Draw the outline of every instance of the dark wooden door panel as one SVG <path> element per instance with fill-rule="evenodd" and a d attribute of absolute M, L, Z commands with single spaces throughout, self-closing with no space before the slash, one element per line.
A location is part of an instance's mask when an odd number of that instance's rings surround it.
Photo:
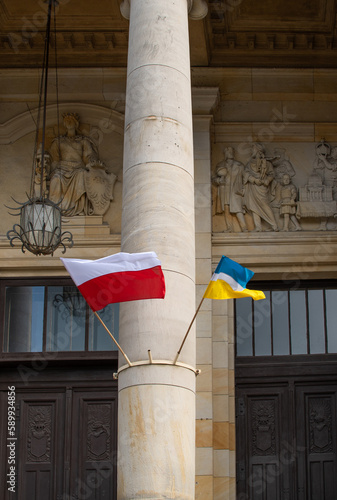
<path fill-rule="evenodd" d="M 116 427 L 117 415 L 117 404 L 116 395 L 105 391 L 98 391 L 82 390 L 73 392 L 73 421 L 72 468 L 71 491 L 74 496 L 85 493 L 87 500 L 111 500 L 116 495 L 116 459 L 117 439 Z"/>
<path fill-rule="evenodd" d="M 63 475 L 64 429 L 64 407 L 65 395 L 63 391 L 55 393 L 48 391 L 48 393 L 31 394 L 19 393 L 17 399 L 19 404 L 18 453 L 19 462 L 18 467 L 19 480 L 18 485 L 18 495 L 21 500 L 52 500 L 62 493 Z"/>
<path fill-rule="evenodd" d="M 265 397 L 257 397 L 251 396 L 247 398 L 247 409 L 248 411 L 247 420 L 252 437 L 251 446 L 248 459 L 249 469 L 252 469 L 252 478 L 250 492 L 251 500 L 257 500 L 265 498 L 275 498 L 275 500 L 279 500 L 280 482 L 280 476 L 278 460 L 278 456 L 280 444 L 279 407 L 279 395 Z"/>
<path fill-rule="evenodd" d="M 298 474 L 297 481 L 299 494 L 304 498 L 310 500 L 322 499 L 327 500 L 335 500 L 337 489 L 336 424 L 336 405 L 337 385 L 320 386 L 315 384 L 308 386 L 297 385 L 296 390 L 296 417 L 297 441 L 299 450 L 298 457 Z"/>
<path fill-rule="evenodd" d="M 112 366 L 94 369 L 90 365 L 88 369 L 64 369 L 61 373 L 46 369 L 33 383 L 24 384 L 17 373 L 0 371 L 0 475 L 4 479 L 8 471 L 7 428 L 7 379 L 16 387 L 16 489 L 15 493 L 9 492 L 5 481 L 0 481 L 0 500 L 78 500 L 84 498 L 88 500 L 116 500 L 117 400 L 117 383 L 112 381 Z"/>
<path fill-rule="evenodd" d="M 241 470 L 238 475 L 237 487 L 239 498 L 253 500 L 279 500 L 288 499 L 290 486 L 289 467 L 285 467 L 285 463 L 289 461 L 289 451 L 292 447 L 292 443 L 289 443 L 288 421 L 286 415 L 288 403 L 286 386 L 280 387 L 256 388 L 237 388 L 237 397 L 240 401 L 237 413 L 237 451 Z"/>
<path fill-rule="evenodd" d="M 263 384 L 263 380 L 237 382 L 236 394 L 237 398 L 237 499 L 242 500 L 336 500 L 337 484 L 337 429 L 336 425 L 337 411 L 337 385 L 333 377 L 318 382 L 312 374 L 308 377 L 289 376 L 287 382 L 274 373 L 272 377 L 266 377 Z"/>
<path fill-rule="evenodd" d="M 63 391 L 45 391 L 41 389 L 38 393 L 16 390 L 16 401 L 15 458 L 16 480 L 15 493 L 9 491 L 7 485 L 3 484 L 2 497 L 6 500 L 54 500 L 62 494 L 63 484 L 64 425 L 65 395 Z M 0 468 L 8 474 L 8 455 L 0 460 L 3 464 Z M 5 417 L 1 420 L 6 421 L 7 409 L 4 402 L 7 394 L 3 392 L 2 416 Z M 6 437 L 8 432 L 5 425 L 2 430 Z"/>

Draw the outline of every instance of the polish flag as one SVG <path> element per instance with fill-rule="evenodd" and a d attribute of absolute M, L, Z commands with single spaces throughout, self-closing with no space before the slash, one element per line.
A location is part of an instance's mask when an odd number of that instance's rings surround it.
<path fill-rule="evenodd" d="M 161 263 L 154 252 L 135 253 L 131 254 L 122 252 L 117 254 L 106 257 L 96 260 L 89 260 L 60 258 L 81 293 L 93 311 L 100 310 L 110 303 L 115 303 L 145 299 L 165 298 L 165 282 L 163 273 L 161 267 Z"/>

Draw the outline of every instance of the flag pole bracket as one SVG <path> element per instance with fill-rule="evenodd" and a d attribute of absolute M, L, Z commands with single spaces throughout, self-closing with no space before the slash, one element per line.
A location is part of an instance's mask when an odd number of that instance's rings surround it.
<path fill-rule="evenodd" d="M 197 376 L 201 373 L 201 369 L 197 369 L 190 365 L 184 363 L 178 362 L 174 362 L 170 360 L 154 360 L 151 355 L 151 359 L 138 361 L 133 361 L 131 365 L 127 364 L 120 367 L 117 372 L 113 374 L 113 378 L 116 380 L 121 372 L 131 368 L 150 365 L 153 366 L 157 365 L 158 366 L 174 366 L 190 370 Z"/>

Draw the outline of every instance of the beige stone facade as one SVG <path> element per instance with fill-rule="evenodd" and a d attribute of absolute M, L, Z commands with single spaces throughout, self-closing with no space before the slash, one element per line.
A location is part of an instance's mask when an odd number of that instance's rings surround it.
<path fill-rule="evenodd" d="M 205 83 L 212 84 L 211 88 L 193 88 L 195 168 L 195 200 L 197 305 L 200 300 L 216 264 L 223 253 L 254 270 L 259 279 L 283 279 L 290 276 L 328 277 L 335 274 L 337 237 L 335 230 L 318 231 L 313 229 L 300 232 L 222 233 L 220 216 L 212 216 L 212 196 L 211 175 L 224 147 L 228 145 L 239 147 L 242 142 L 260 139 L 259 131 L 269 130 L 276 111 L 287 113 L 288 124 L 281 121 L 270 142 L 262 141 L 266 146 L 272 148 L 279 146 L 285 148 L 298 167 L 298 178 L 302 173 L 303 183 L 315 156 L 315 147 L 323 135 L 332 145 L 337 144 L 333 110 L 336 100 L 332 82 L 334 71 L 305 71 L 309 80 L 317 85 L 311 87 L 309 96 L 302 71 L 291 70 L 292 88 L 282 87 L 277 70 L 263 70 L 263 81 L 269 80 L 268 94 L 253 91 L 245 80 L 256 81 L 254 88 L 259 88 L 259 71 L 230 69 L 221 71 L 210 81 L 205 70 Z M 197 366 L 202 372 L 197 378 L 196 432 L 196 499 L 214 499 L 235 498 L 235 429 L 234 374 L 234 330 L 232 301 L 221 302 L 206 300 L 197 318 Z M 102 84 L 101 75 L 89 74 L 92 84 L 81 99 L 77 91 L 69 95 L 69 103 L 62 102 L 61 109 L 79 111 L 87 130 L 94 130 L 102 140 L 99 146 L 101 156 L 118 176 L 116 195 L 106 216 L 86 219 L 80 216 L 70 219 L 67 228 L 74 234 L 75 247 L 67 252 L 67 256 L 96 258 L 120 249 L 122 135 L 123 111 L 110 110 L 111 101 L 97 101 L 94 89 Z M 2 126 L 2 169 L 3 203 L 11 207 L 11 197 L 22 201 L 29 182 L 30 170 L 26 160 L 31 158 L 30 146 L 33 135 L 33 126 L 29 112 L 22 112 L 24 98 L 20 90 L 29 88 L 30 71 L 20 77 L 17 94 L 6 92 L 2 95 L 5 120 Z M 11 277 L 65 274 L 57 252 L 54 257 L 38 258 L 9 247 L 5 232 L 11 227 L 12 219 L 3 207 L 1 222 L 1 275 Z M 83 76 L 80 71 L 72 70 L 71 77 L 65 74 L 61 81 L 76 89 Z M 229 93 L 231 83 L 248 92 L 231 94 L 221 98 L 221 89 L 225 84 Z M 2 82 L 11 77 L 14 72 L 2 70 Z M 240 120 L 234 111 L 235 104 L 242 108 Z M 291 122 L 289 116 L 297 117 Z M 306 117 L 301 114 L 305 109 Z"/>
<path fill-rule="evenodd" d="M 256 143 L 262 144 L 266 157 L 273 157 L 276 151 L 282 150 L 295 171 L 293 182 L 298 190 L 307 186 L 317 157 L 317 147 L 323 139 L 332 148 L 337 147 L 337 68 L 331 57 L 337 48 L 324 45 L 321 64 L 316 51 L 313 55 L 316 64 L 309 64 L 312 51 L 305 40 L 305 50 L 295 45 L 293 58 L 283 62 L 283 67 L 273 67 L 273 50 L 258 50 L 256 35 L 252 46 L 242 45 L 239 62 L 235 64 L 235 48 L 239 43 L 240 19 L 233 14 L 234 6 L 225 13 L 236 30 L 236 40 L 225 44 L 221 30 L 206 38 L 211 48 L 202 39 L 197 47 L 202 24 L 209 35 L 210 17 L 191 28 L 191 74 L 193 125 L 194 164 L 196 308 L 221 256 L 225 255 L 254 271 L 254 279 L 283 282 L 290 278 L 301 279 L 337 279 L 337 211 L 324 217 L 317 209 L 317 216 L 299 217 L 302 231 L 296 231 L 290 221 L 288 231 L 270 231 L 264 220 L 262 232 L 254 231 L 254 222 L 249 212 L 245 216 L 249 232 L 243 232 L 230 214 L 234 230 L 225 232 L 224 215 L 215 212 L 215 191 L 213 177 L 227 147 L 234 148 L 236 160 L 246 165 L 249 160 L 251 146 Z M 120 251 L 122 227 L 123 152 L 126 87 L 127 82 L 125 54 L 128 23 L 119 13 L 115 0 L 109 8 L 110 21 L 115 27 L 116 64 L 109 65 L 110 56 L 107 47 L 106 19 L 100 5 L 94 14 L 92 4 L 85 2 L 88 16 L 95 16 L 95 31 L 105 36 L 100 60 L 93 63 L 93 53 L 99 52 L 99 42 L 87 42 L 91 62 L 86 66 L 82 46 L 75 36 L 66 50 L 62 50 L 59 72 L 59 112 L 77 112 L 81 118 L 81 132 L 94 140 L 102 160 L 117 178 L 113 199 L 107 212 L 102 216 L 71 216 L 64 226 L 74 236 L 74 248 L 67 250 L 67 257 L 95 259 Z M 234 301 L 213 301 L 206 299 L 196 319 L 196 364 L 201 371 L 196 380 L 195 500 L 234 500 L 236 496 L 235 359 Z M 4 43 L 1 49 L 6 57 L 0 67 L 0 184 L 1 188 L 0 227 L 0 278 L 67 276 L 57 250 L 53 257 L 37 257 L 10 247 L 6 234 L 15 222 L 4 205 L 11 207 L 15 200 L 24 201 L 30 182 L 37 102 L 38 71 L 15 55 L 12 64 L 9 57 L 12 49 Z M 57 134 L 57 109 L 53 91 L 47 117 L 47 147 Z M 176 184 L 171 183 L 180 203 L 185 186 L 180 185 L 182 177 L 177 175 Z M 273 210 L 279 229 L 283 224 L 283 216 L 275 204 Z M 217 2 L 208 2 L 214 28 Z M 166 92 L 170 92 L 169 77 L 164 71 L 162 75 Z M 231 65 L 218 59 L 227 51 Z M 187 327 L 190 319 L 181 312 L 182 324 Z M 207 50 L 213 50 L 213 60 L 205 61 Z M 258 16 L 251 8 L 243 18 Z M 15 26 L 9 17 L 7 31 L 13 31 Z M 287 56 L 292 50 L 282 46 L 279 50 Z M 187 252 L 190 246 L 179 241 L 179 247 Z M 32 44 L 32 60 L 37 58 L 36 47 Z M 137 141 L 136 134 L 129 134 L 128 141 Z M 306 59 L 305 67 L 300 67 L 301 57 Z M 263 16 L 262 31 L 266 28 L 264 22 L 270 18 Z M 247 58 L 251 56 L 254 61 L 249 68 Z M 157 179 L 153 178 L 153 189 L 155 195 Z M 145 98 L 140 88 L 139 103 Z M 173 145 L 169 144 L 170 154 L 174 155 Z M 302 21 L 311 25 L 311 19 L 307 18 Z M 298 12 L 293 14 L 294 20 L 300 17 Z M 67 22 L 61 17 L 62 29 Z M 21 4 L 22 15 L 28 15 Z M 76 62 L 76 49 L 81 63 Z M 326 2 L 330 10 L 334 2 Z M 3 2 L 2 9 L 8 6 L 9 2 Z M 330 26 L 330 19 L 325 19 L 326 26 Z M 76 23 L 88 21 L 77 18 Z M 153 213 L 153 221 L 160 215 Z M 223 24 L 223 14 L 218 23 Z"/>
<path fill-rule="evenodd" d="M 336 144 L 337 138 L 333 131 L 335 126 L 333 112 L 336 94 L 332 78 L 334 70 L 259 70 L 231 69 L 213 70 L 211 79 L 196 68 L 195 72 L 202 81 L 219 89 L 219 104 L 213 116 L 212 131 L 212 154 L 211 171 L 220 160 L 222 150 L 230 144 L 245 153 L 253 141 L 261 142 L 271 150 L 281 147 L 286 149 L 296 165 L 296 179 L 303 183 L 306 175 L 310 173 L 315 155 L 315 147 L 322 137 L 329 137 L 332 144 Z M 235 499 L 235 419 L 234 326 L 232 301 L 206 301 L 199 314 L 197 322 L 197 360 L 201 373 L 197 381 L 196 498 L 220 500 L 226 498 Z M 205 233 L 209 227 L 209 240 L 205 234 L 197 249 L 197 298 L 201 297 L 209 280 L 210 269 L 214 268 L 223 254 L 254 270 L 258 279 L 287 280 L 292 276 L 298 278 L 321 278 L 334 277 L 336 272 L 336 248 L 337 240 L 334 222 L 328 231 L 318 231 L 318 225 L 299 232 L 241 232 L 223 233 L 222 216 L 214 215 L 212 228 L 209 213 L 205 211 L 199 222 L 203 221 Z M 210 189 L 210 177 L 204 182 L 204 189 Z M 321 94 L 323 87 L 329 92 Z"/>

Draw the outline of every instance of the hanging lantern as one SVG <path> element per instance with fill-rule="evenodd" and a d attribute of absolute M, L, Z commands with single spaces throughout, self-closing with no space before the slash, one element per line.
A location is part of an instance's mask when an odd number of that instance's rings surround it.
<path fill-rule="evenodd" d="M 15 224 L 12 230 L 7 232 L 7 236 L 10 241 L 11 246 L 14 246 L 13 240 L 18 239 L 21 243 L 23 252 L 26 250 L 36 255 L 53 255 L 54 251 L 59 247 L 63 247 L 63 254 L 66 250 L 66 243 L 70 248 L 73 244 L 71 232 L 62 232 L 61 228 L 62 220 L 62 215 L 59 207 L 48 199 L 40 198 L 35 199 L 31 199 L 16 209 L 20 211 L 20 224 Z"/>
<path fill-rule="evenodd" d="M 62 232 L 62 214 L 60 206 L 51 201 L 48 197 L 46 164 L 49 159 L 49 155 L 45 150 L 46 119 L 49 53 L 52 6 L 54 7 L 54 21 L 55 19 L 55 6 L 59 4 L 57 0 L 48 0 L 48 14 L 45 41 L 44 54 L 39 99 L 39 105 L 34 152 L 31 187 L 31 192 L 27 202 L 21 203 L 14 200 L 20 206 L 14 208 L 6 207 L 19 212 L 11 215 L 20 215 L 20 224 L 15 224 L 12 230 L 7 232 L 7 237 L 10 241 L 10 245 L 14 246 L 13 240 L 20 240 L 22 252 L 26 250 L 36 255 L 52 255 L 57 248 L 63 247 L 63 254 L 66 250 L 66 246 L 73 247 L 72 233 L 68 232 Z M 43 110 L 42 125 L 42 143 L 38 146 L 40 115 Z M 58 90 L 56 84 L 56 94 L 58 103 Z M 56 27 L 55 29 L 55 48 L 56 46 Z M 55 52 L 55 67 L 56 63 L 56 49 Z"/>

